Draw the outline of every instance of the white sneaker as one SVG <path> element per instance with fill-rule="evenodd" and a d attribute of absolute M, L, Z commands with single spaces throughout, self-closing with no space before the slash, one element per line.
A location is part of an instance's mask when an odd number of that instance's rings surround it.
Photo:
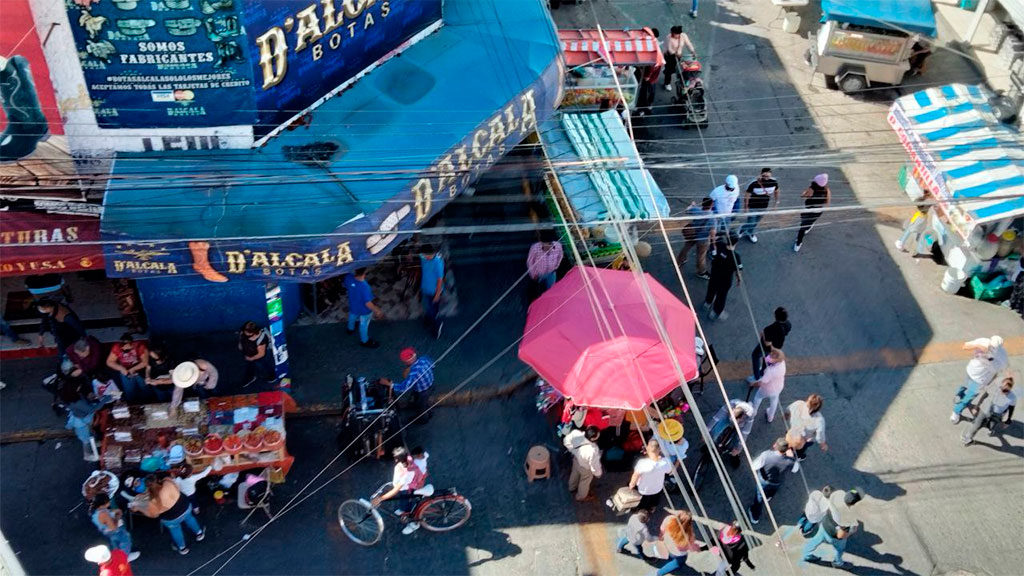
<path fill-rule="evenodd" d="M 402 533 L 404 535 L 409 535 L 418 530 L 420 526 L 419 523 L 414 522 L 410 522 L 403 528 Z"/>
<path fill-rule="evenodd" d="M 756 235 L 754 234 L 749 234 L 748 237 L 750 241 L 751 242 L 756 244 L 758 241 L 758 239 Z"/>
<path fill-rule="evenodd" d="M 665 85 L 665 90 L 671 92 L 673 89 L 671 85 Z"/>
<path fill-rule="evenodd" d="M 793 251 L 795 252 L 799 252 L 802 246 L 800 243 L 794 243 L 793 247 Z"/>
<path fill-rule="evenodd" d="M 894 245 L 896 249 L 902 252 L 906 252 L 906 250 L 902 242 L 898 240 L 894 241 Z"/>
<path fill-rule="evenodd" d="M 129 553 L 127 557 L 128 558 L 128 562 L 132 562 L 139 558 L 141 554 L 138 550 L 133 552 Z"/>
<path fill-rule="evenodd" d="M 723 311 L 719 316 L 718 314 L 718 319 L 722 320 L 726 320 L 729 316 L 728 312 L 727 311 Z"/>
<path fill-rule="evenodd" d="M 953 412 L 950 417 L 950 421 L 955 424 L 959 422 L 960 420 L 960 416 L 957 412 Z"/>
<path fill-rule="evenodd" d="M 793 466 L 792 468 L 792 472 L 795 473 L 799 472 L 800 468 L 800 462 L 796 461 Z"/>

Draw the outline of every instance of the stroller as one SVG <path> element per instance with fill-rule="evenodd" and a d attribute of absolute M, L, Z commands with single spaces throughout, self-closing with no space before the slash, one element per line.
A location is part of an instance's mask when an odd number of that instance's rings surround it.
<path fill-rule="evenodd" d="M 344 412 L 341 429 L 337 438 L 339 451 L 353 445 L 347 450 L 349 463 L 354 462 L 369 454 L 377 459 L 388 458 L 394 448 L 404 445 L 403 438 L 399 431 L 401 426 L 395 406 L 389 406 L 391 402 L 389 390 L 375 381 L 371 382 L 364 377 L 354 378 L 349 374 L 342 388 Z"/>
<path fill-rule="evenodd" d="M 671 103 L 684 106 L 684 127 L 696 126 L 701 129 L 709 127 L 709 114 L 707 106 L 705 86 L 701 74 L 702 66 L 698 60 L 680 59 L 676 61 L 675 92 Z"/>

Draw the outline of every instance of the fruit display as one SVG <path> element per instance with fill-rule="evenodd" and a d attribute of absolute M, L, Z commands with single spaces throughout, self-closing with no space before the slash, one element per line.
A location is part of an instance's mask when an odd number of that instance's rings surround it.
<path fill-rule="evenodd" d="M 202 438 L 195 436 L 190 436 L 185 439 L 183 444 L 186 455 L 193 457 L 201 456 L 204 450 L 204 444 Z"/>
<path fill-rule="evenodd" d="M 238 435 L 232 434 L 225 437 L 223 441 L 223 450 L 229 454 L 236 454 L 241 452 L 244 448 L 242 440 Z"/>
<path fill-rule="evenodd" d="M 214 433 L 208 435 L 204 441 L 204 451 L 208 454 L 213 455 L 220 454 L 224 448 L 224 442 L 219 434 Z"/>
<path fill-rule="evenodd" d="M 263 436 L 263 443 L 266 449 L 275 449 L 283 444 L 284 436 L 279 430 L 269 429 Z"/>
<path fill-rule="evenodd" d="M 259 450 L 263 444 L 263 432 L 258 428 L 245 436 L 244 443 L 245 448 L 251 450 Z"/>

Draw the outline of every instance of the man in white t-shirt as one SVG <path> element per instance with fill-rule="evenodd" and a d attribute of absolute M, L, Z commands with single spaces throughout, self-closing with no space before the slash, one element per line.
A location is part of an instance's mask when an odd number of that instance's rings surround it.
<path fill-rule="evenodd" d="M 738 188 L 738 179 L 736 175 L 729 174 L 726 178 L 724 184 L 717 187 L 708 195 L 713 201 L 713 208 L 714 212 L 717 216 L 716 221 L 716 232 L 720 234 L 728 234 L 728 230 L 740 192 Z M 712 238 L 712 246 L 714 246 L 714 238 Z"/>
<path fill-rule="evenodd" d="M 967 379 L 962 388 L 963 392 L 958 398 L 955 404 L 950 419 L 954 424 L 958 423 L 963 409 L 970 405 L 976 395 L 993 381 L 999 373 L 1008 366 L 1008 357 L 1003 345 L 1003 338 L 997 335 L 990 338 L 980 338 L 965 343 L 962 348 L 973 352 L 973 356 L 966 366 Z"/>
<path fill-rule="evenodd" d="M 1007 426 L 1012 420 L 1013 413 L 1017 402 L 1017 397 L 1013 391 L 1014 381 L 1013 377 L 1007 377 L 997 384 L 992 384 L 987 387 L 980 397 L 978 405 L 978 412 L 969 431 L 961 437 L 965 446 L 973 443 L 973 439 L 977 432 L 985 425 L 991 425 L 992 436 Z"/>
<path fill-rule="evenodd" d="M 635 466 L 629 485 L 630 488 L 635 488 L 641 496 L 638 508 L 653 511 L 660 503 L 666 475 L 670 474 L 672 470 L 672 465 L 668 459 L 663 456 L 658 441 L 652 438 L 648 440 L 646 450 L 647 456 L 639 460 Z"/>

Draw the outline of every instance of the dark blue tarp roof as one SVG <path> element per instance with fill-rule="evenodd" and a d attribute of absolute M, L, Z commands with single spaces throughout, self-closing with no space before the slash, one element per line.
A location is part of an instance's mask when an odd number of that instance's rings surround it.
<path fill-rule="evenodd" d="M 132 258 L 131 245 L 154 241 L 164 246 L 178 274 L 191 272 L 187 249 L 165 243 L 169 240 L 210 239 L 210 262 L 219 270 L 228 253 L 251 251 L 312 253 L 350 239 L 355 263 L 364 265 L 386 254 L 529 132 L 521 117 L 528 112 L 542 122 L 552 114 L 563 83 L 559 41 L 543 0 L 445 0 L 442 27 L 311 112 L 311 124 L 282 132 L 258 150 L 210 150 L 172 153 L 118 154 L 105 198 L 102 231 L 105 239 L 126 243 L 107 249 L 108 273 L 114 276 L 141 276 L 164 270 L 154 263 L 165 256 L 151 256 L 137 275 L 124 266 L 114 269 L 117 258 Z M 369 251 L 370 237 L 396 219 L 400 234 L 387 242 L 387 250 Z M 305 281 L 332 275 L 345 270 L 322 266 Z M 451 179 L 438 180 L 446 155 L 450 155 Z M 423 189 L 412 189 L 430 176 L 432 192 L 423 202 Z M 471 169 L 459 168 L 460 157 Z"/>
<path fill-rule="evenodd" d="M 937 33 L 934 11 L 930 0 L 822 0 L 823 20 L 832 20 L 859 25 L 895 29 L 935 37 Z"/>

